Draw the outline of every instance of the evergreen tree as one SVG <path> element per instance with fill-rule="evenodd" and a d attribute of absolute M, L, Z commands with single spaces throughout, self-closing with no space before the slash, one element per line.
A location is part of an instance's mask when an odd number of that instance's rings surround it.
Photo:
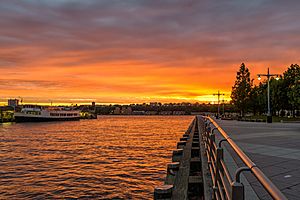
<path fill-rule="evenodd" d="M 284 84 L 287 98 L 286 99 L 288 107 L 286 108 L 292 111 L 292 114 L 295 118 L 295 111 L 300 108 L 299 100 L 300 96 L 299 84 L 300 84 L 299 79 L 300 81 L 300 68 L 298 64 L 292 64 L 288 69 L 288 70 L 284 72 Z"/>
<path fill-rule="evenodd" d="M 250 95 L 252 84 L 253 81 L 250 78 L 250 74 L 249 69 L 244 65 L 246 64 L 242 63 L 238 72 L 237 71 L 236 80 L 234 85 L 232 88 L 231 96 L 232 102 L 239 111 L 240 111 L 242 117 L 244 114 L 247 110 L 247 108 L 250 102 Z"/>
<path fill-rule="evenodd" d="M 251 90 L 250 95 L 250 99 L 249 106 L 254 115 L 259 114 L 259 115 L 264 113 L 265 112 L 266 112 L 267 103 L 266 105 L 267 100 L 267 96 L 266 98 L 267 93 L 267 89 L 266 81 L 265 83 L 261 83 L 257 86 L 254 86 Z"/>
<path fill-rule="evenodd" d="M 286 92 L 283 92 L 287 89 L 284 89 L 283 83 L 283 79 L 281 78 L 278 80 L 272 77 L 270 81 L 270 94 L 272 113 L 273 113 L 272 115 L 276 114 L 276 110 L 277 111 L 283 110 L 285 106 L 283 102 L 285 101 L 286 97 Z"/>

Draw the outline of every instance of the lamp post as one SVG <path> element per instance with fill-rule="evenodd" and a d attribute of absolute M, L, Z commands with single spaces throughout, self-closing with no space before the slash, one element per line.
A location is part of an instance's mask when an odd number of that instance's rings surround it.
<path fill-rule="evenodd" d="M 219 90 L 218 93 L 212 95 L 215 95 L 213 96 L 217 95 L 218 97 L 218 111 L 216 119 L 217 118 L 218 119 L 220 115 L 220 103 L 219 105 L 220 101 L 220 96 L 223 95 L 223 96 L 226 94 L 221 94 Z"/>
<path fill-rule="evenodd" d="M 224 96 L 222 101 L 223 105 L 223 114 L 225 118 L 225 103 Z"/>
<path fill-rule="evenodd" d="M 271 107 L 270 106 L 270 85 L 269 87 L 270 83 L 269 84 L 270 80 L 270 77 L 276 76 L 276 78 L 274 79 L 279 80 L 279 74 L 270 74 L 269 69 L 269 67 L 267 73 L 268 74 L 257 74 L 258 78 L 258 80 L 262 80 L 261 79 L 262 76 L 266 76 L 267 78 L 267 103 L 268 107 L 267 118 L 267 123 L 272 123 Z"/>

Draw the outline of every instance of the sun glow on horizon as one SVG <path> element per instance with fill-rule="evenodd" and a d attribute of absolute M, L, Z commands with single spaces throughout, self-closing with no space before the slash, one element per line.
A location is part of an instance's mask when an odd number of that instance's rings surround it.
<path fill-rule="evenodd" d="M 121 105 L 138 104 L 155 102 L 166 103 L 184 103 L 182 102 L 194 103 L 198 102 L 199 103 L 214 103 L 218 101 L 217 97 L 213 95 L 201 95 L 203 96 L 198 96 L 194 98 L 184 97 L 175 97 L 165 96 L 147 97 L 135 98 L 134 101 L 131 98 L 109 102 L 109 101 L 106 102 L 100 99 L 95 98 L 85 99 L 53 99 L 52 101 L 48 100 L 48 101 L 39 100 L 35 101 L 31 98 L 33 100 L 27 101 L 28 100 L 22 98 L 22 103 L 19 104 L 25 104 L 46 105 L 48 106 L 52 105 L 55 106 L 64 105 L 68 106 L 75 105 L 88 105 L 92 103 L 90 102 L 95 102 L 100 105 L 114 105 L 118 104 Z M 224 102 L 226 103 L 230 102 L 230 98 L 227 94 L 225 95 L 220 97 L 220 102 Z M 12 98 L 3 98 L 1 99 L 0 100 L 0 106 L 4 106 L 7 105 L 7 100 Z"/>
<path fill-rule="evenodd" d="M 212 1 L 204 3 L 200 1 L 191 2 L 183 1 L 152 1 L 148 4 L 135 1 L 125 1 L 121 4 L 107 0 L 75 1 L 71 3 L 67 1 L 46 1 L 42 3 L 38 1 L 6 1 L 0 4 L 0 79 L 0 102 L 6 103 L 7 98 L 23 98 L 25 102 L 48 104 L 88 104 L 93 101 L 102 104 L 122 104 L 156 102 L 166 103 L 171 102 L 217 102 L 217 97 L 212 95 L 218 91 L 226 94 L 223 99 L 230 102 L 230 92 L 240 65 L 243 61 L 250 70 L 253 77 L 265 71 L 270 65 L 272 73 L 282 73 L 292 63 L 300 63 L 298 54 L 300 46 L 298 42 L 299 23 L 296 23 L 300 4 L 289 2 L 289 12 L 282 19 L 282 12 L 286 13 L 287 4 L 278 1 L 268 8 L 261 2 L 251 2 L 235 3 L 224 1 L 220 7 L 218 3 Z M 277 24 L 274 19 L 280 19 Z"/>

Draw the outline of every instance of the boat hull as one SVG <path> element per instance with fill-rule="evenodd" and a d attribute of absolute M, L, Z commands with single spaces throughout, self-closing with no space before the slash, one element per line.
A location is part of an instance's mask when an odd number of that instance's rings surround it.
<path fill-rule="evenodd" d="M 15 122 L 41 122 L 58 121 L 76 121 L 80 120 L 80 117 L 73 117 L 57 118 L 41 117 L 36 117 L 20 116 L 15 116 Z"/>

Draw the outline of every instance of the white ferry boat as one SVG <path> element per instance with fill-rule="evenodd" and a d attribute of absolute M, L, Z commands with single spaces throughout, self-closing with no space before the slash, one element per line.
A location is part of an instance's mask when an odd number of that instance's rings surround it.
<path fill-rule="evenodd" d="M 34 122 L 55 121 L 62 121 L 75 120 L 79 120 L 80 118 L 80 111 L 78 110 L 73 110 L 69 108 L 61 107 L 48 107 L 32 105 L 23 105 L 22 109 L 20 111 L 16 111 L 14 114 L 15 120 L 17 122 Z"/>

